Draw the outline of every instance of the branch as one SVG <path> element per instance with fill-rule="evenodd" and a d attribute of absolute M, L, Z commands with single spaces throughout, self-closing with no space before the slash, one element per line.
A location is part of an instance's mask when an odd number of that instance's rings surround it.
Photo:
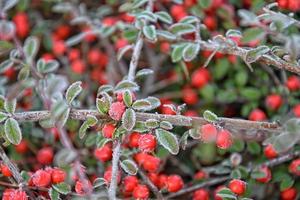
<path fill-rule="evenodd" d="M 18 184 L 23 184 L 24 181 L 20 173 L 18 168 L 12 163 L 6 154 L 3 148 L 2 147 L 1 145 L 0 148 L 0 156 L 5 165 L 7 166 L 12 173 L 12 175 L 15 180 Z"/>
<path fill-rule="evenodd" d="M 112 172 L 110 186 L 108 191 L 109 199 L 111 200 L 115 200 L 116 198 L 117 184 L 118 168 L 118 163 L 120 158 L 121 152 L 121 141 L 116 139 L 113 151 L 112 160 Z"/>
<path fill-rule="evenodd" d="M 163 200 L 164 198 L 160 191 L 157 188 L 147 176 L 142 169 L 139 169 L 138 172 L 141 177 L 143 180 L 148 186 L 155 195 L 157 200 Z"/>

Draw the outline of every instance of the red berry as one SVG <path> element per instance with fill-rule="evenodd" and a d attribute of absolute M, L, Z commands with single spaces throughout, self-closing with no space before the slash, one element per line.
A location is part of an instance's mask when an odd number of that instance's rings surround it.
<path fill-rule="evenodd" d="M 117 40 L 115 44 L 116 51 L 117 50 L 118 50 L 128 45 L 128 43 L 127 39 L 121 38 Z"/>
<path fill-rule="evenodd" d="M 200 136 L 202 141 L 206 143 L 208 142 L 212 142 L 216 140 L 217 134 L 218 133 L 216 127 L 212 124 L 204 124 L 206 125 L 202 125 L 200 131 Z"/>
<path fill-rule="evenodd" d="M 221 185 L 217 187 L 214 191 L 214 200 L 223 200 L 223 198 L 218 195 L 219 191 L 220 191 L 224 188 L 227 188 L 223 185 Z"/>
<path fill-rule="evenodd" d="M 44 165 L 50 165 L 52 163 L 53 159 L 53 149 L 50 147 L 45 147 L 40 150 L 39 150 L 37 154 L 37 158 L 38 162 Z"/>
<path fill-rule="evenodd" d="M 195 191 L 193 195 L 193 200 L 209 200 L 209 194 L 207 190 L 203 189 L 199 189 Z"/>
<path fill-rule="evenodd" d="M 272 145 L 273 144 L 269 144 L 265 147 L 264 152 L 265 156 L 269 159 L 271 159 L 277 157 L 278 155 L 276 151 Z"/>
<path fill-rule="evenodd" d="M 124 112 L 126 108 L 123 102 L 115 102 L 111 104 L 109 111 L 109 116 L 113 119 L 119 121 L 121 119 Z"/>
<path fill-rule="evenodd" d="M 300 80 L 297 76 L 293 75 L 289 77 L 286 83 L 286 85 L 290 91 L 295 91 L 300 89 Z"/>
<path fill-rule="evenodd" d="M 66 178 L 66 174 L 64 170 L 58 168 L 54 168 L 56 169 L 53 169 L 51 175 L 52 183 L 56 184 L 59 183 L 64 182 L 65 178 Z"/>
<path fill-rule="evenodd" d="M 222 149 L 228 149 L 232 144 L 232 138 L 231 133 L 227 130 L 223 130 L 219 131 L 219 132 L 217 136 L 216 143 L 217 147 L 221 148 Z"/>
<path fill-rule="evenodd" d="M 103 146 L 103 147 L 95 149 L 94 154 L 95 157 L 99 160 L 103 162 L 104 162 L 108 161 L 112 159 L 112 149 L 110 145 L 107 144 Z"/>
<path fill-rule="evenodd" d="M 162 174 L 160 175 L 159 176 L 158 186 L 161 190 L 162 189 L 167 187 L 167 183 L 168 177 L 167 175 Z"/>
<path fill-rule="evenodd" d="M 69 50 L 68 53 L 68 57 L 70 61 L 72 61 L 76 60 L 80 58 L 80 50 L 75 48 L 73 48 Z"/>
<path fill-rule="evenodd" d="M 278 6 L 283 9 L 287 9 L 288 7 L 288 1 L 290 0 L 277 0 Z"/>
<path fill-rule="evenodd" d="M 75 187 L 75 191 L 76 193 L 81 195 L 85 194 L 85 190 L 89 190 L 92 189 L 92 185 L 90 181 L 89 180 L 85 180 L 84 182 L 78 180 L 77 182 L 76 180 Z"/>
<path fill-rule="evenodd" d="M 289 171 L 295 175 L 300 176 L 300 159 L 295 159 L 297 160 L 293 160 L 289 166 Z"/>
<path fill-rule="evenodd" d="M 229 185 L 229 189 L 234 193 L 238 195 L 242 195 L 245 192 L 246 188 L 246 183 L 244 181 L 236 179 L 232 179 L 234 180 L 230 181 Z"/>
<path fill-rule="evenodd" d="M 83 74 L 85 72 L 86 66 L 84 62 L 82 61 L 84 60 L 78 59 L 74 60 L 71 64 L 71 68 L 74 73 L 79 74 Z"/>
<path fill-rule="evenodd" d="M 160 164 L 160 159 L 157 157 L 151 155 L 147 155 L 145 160 L 144 160 L 142 165 L 144 169 L 148 171 L 149 172 L 154 172 L 158 171 Z"/>
<path fill-rule="evenodd" d="M 188 105 L 194 105 L 199 101 L 198 98 L 197 92 L 190 88 L 185 88 L 184 90 L 183 88 L 182 94 L 182 98 L 184 102 Z"/>
<path fill-rule="evenodd" d="M 116 129 L 115 125 L 113 124 L 106 124 L 103 126 L 102 133 L 105 138 L 112 138 L 114 133 Z"/>
<path fill-rule="evenodd" d="M 123 181 L 124 192 L 132 192 L 138 184 L 138 180 L 136 176 L 126 176 Z"/>
<path fill-rule="evenodd" d="M 256 121 L 262 121 L 266 120 L 266 114 L 260 109 L 254 109 L 249 115 L 249 120 Z"/>
<path fill-rule="evenodd" d="M 27 14 L 23 12 L 18 12 L 18 13 L 14 15 L 13 19 L 14 23 L 15 23 L 17 36 L 21 38 L 25 38 L 28 35 L 29 31 L 29 20 Z"/>
<path fill-rule="evenodd" d="M 62 41 L 54 41 L 53 44 L 52 50 L 54 54 L 60 56 L 64 54 L 66 52 L 67 48 L 64 42 Z"/>
<path fill-rule="evenodd" d="M 282 200 L 296 200 L 297 193 L 297 189 L 293 187 L 286 189 L 281 192 L 280 195 Z"/>
<path fill-rule="evenodd" d="M 203 23 L 204 23 L 207 28 L 211 31 L 215 30 L 217 25 L 216 17 L 212 16 L 206 16 L 204 19 Z"/>
<path fill-rule="evenodd" d="M 32 176 L 32 180 L 34 185 L 40 187 L 45 187 L 49 186 L 49 185 L 51 182 L 51 174 L 48 172 L 44 170 L 39 170 L 35 172 Z"/>
<path fill-rule="evenodd" d="M 111 182 L 112 170 L 110 166 L 105 172 L 104 175 L 103 179 L 104 178 L 107 184 L 109 184 Z M 117 183 L 120 183 L 121 179 L 121 171 L 118 171 L 117 176 Z"/>
<path fill-rule="evenodd" d="M 140 150 L 144 152 L 151 152 L 155 149 L 156 145 L 156 137 L 153 135 L 149 133 L 150 134 L 142 134 L 139 139 L 138 143 L 139 147 Z"/>
<path fill-rule="evenodd" d="M 270 181 L 272 177 L 271 172 L 269 168 L 265 166 L 264 166 L 260 168 L 260 172 L 264 173 L 265 175 L 264 177 L 260 178 L 256 178 L 257 181 L 262 183 L 266 183 Z"/>
<path fill-rule="evenodd" d="M 149 173 L 148 176 L 149 180 L 156 186 L 158 187 L 159 185 L 159 175 L 156 173 Z"/>
<path fill-rule="evenodd" d="M 205 171 L 201 170 L 199 171 L 194 175 L 194 179 L 198 180 L 202 180 L 207 178 L 208 176 L 208 175 Z"/>
<path fill-rule="evenodd" d="M 136 132 L 134 132 L 130 134 L 129 139 L 129 146 L 132 148 L 137 148 L 139 146 L 139 142 L 138 144 L 141 134 Z"/>
<path fill-rule="evenodd" d="M 15 148 L 18 153 L 22 154 L 27 152 L 28 148 L 26 140 L 23 140 L 19 143 L 21 144 L 16 145 Z"/>
<path fill-rule="evenodd" d="M 6 165 L 2 164 L 1 165 L 1 171 L 3 175 L 3 176 L 10 177 L 12 176 L 12 174 L 10 170 Z"/>
<path fill-rule="evenodd" d="M 19 189 L 5 189 L 4 193 L 3 194 L 2 200 L 27 200 L 28 198 L 25 192 L 26 191 L 23 191 Z"/>
<path fill-rule="evenodd" d="M 135 161 L 139 164 L 137 165 L 142 165 L 147 158 L 148 160 L 148 156 L 149 156 L 147 153 L 143 152 L 138 152 L 140 153 L 136 153 L 134 156 Z"/>
<path fill-rule="evenodd" d="M 276 94 L 272 94 L 268 96 L 267 95 L 266 102 L 266 106 L 272 110 L 276 110 L 279 109 L 282 104 L 283 103 L 282 98 L 280 95 Z"/>
<path fill-rule="evenodd" d="M 195 70 L 191 77 L 191 82 L 192 86 L 196 87 L 197 88 L 201 88 L 205 86 L 208 82 L 209 81 L 211 76 L 209 71 L 205 68 L 200 67 L 202 68 Z"/>
<path fill-rule="evenodd" d="M 294 106 L 293 111 L 294 115 L 299 118 L 300 116 L 300 104 L 296 104 L 298 105 Z"/>
<path fill-rule="evenodd" d="M 184 183 L 183 182 L 182 178 L 180 176 L 176 175 L 170 175 L 169 177 L 168 175 L 166 186 L 167 184 L 167 190 L 170 192 L 176 192 L 183 188 Z"/>
<path fill-rule="evenodd" d="M 150 194 L 148 187 L 146 185 L 142 185 L 140 184 L 136 186 L 133 191 L 133 197 L 136 199 L 144 200 L 148 199 L 149 196 L 149 192 Z"/>

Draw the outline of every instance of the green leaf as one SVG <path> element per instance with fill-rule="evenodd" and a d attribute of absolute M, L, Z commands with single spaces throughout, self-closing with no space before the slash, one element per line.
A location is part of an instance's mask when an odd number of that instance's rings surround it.
<path fill-rule="evenodd" d="M 13 114 L 15 112 L 16 108 L 17 100 L 15 99 L 10 100 L 6 99 L 4 103 L 4 109 L 9 113 Z"/>
<path fill-rule="evenodd" d="M 263 29 L 259 28 L 250 28 L 246 29 L 243 33 L 242 42 L 246 43 L 260 39 L 262 39 L 264 37 L 265 33 Z"/>
<path fill-rule="evenodd" d="M 249 63 L 252 63 L 256 61 L 262 56 L 270 51 L 270 48 L 266 46 L 260 46 L 256 48 L 248 51 L 246 55 L 246 57 L 245 61 Z"/>
<path fill-rule="evenodd" d="M 115 90 L 115 92 L 119 92 L 127 90 L 134 91 L 138 91 L 139 89 L 139 87 L 135 82 L 127 80 L 124 80 L 120 82 L 116 85 Z"/>
<path fill-rule="evenodd" d="M 75 98 L 79 95 L 82 90 L 81 84 L 83 83 L 81 81 L 77 81 L 70 85 L 66 92 L 66 97 L 68 104 L 71 104 Z"/>
<path fill-rule="evenodd" d="M 147 128 L 152 129 L 159 127 L 159 121 L 155 119 L 150 119 L 146 120 L 145 124 Z"/>
<path fill-rule="evenodd" d="M 136 175 L 138 170 L 138 168 L 135 162 L 131 160 L 127 159 L 127 160 L 122 161 L 120 165 L 125 172 L 131 175 Z"/>
<path fill-rule="evenodd" d="M 238 30 L 234 29 L 229 29 L 226 33 L 226 37 L 242 37 L 242 33 Z"/>
<path fill-rule="evenodd" d="M 96 104 L 97 110 L 98 110 L 100 114 L 106 114 L 108 111 L 110 106 L 110 102 L 107 98 L 103 97 L 101 99 L 97 98 L 96 100 Z"/>
<path fill-rule="evenodd" d="M 243 88 L 240 92 L 242 97 L 246 98 L 247 99 L 252 101 L 260 99 L 261 95 L 261 93 L 257 88 L 247 87 L 248 88 Z"/>
<path fill-rule="evenodd" d="M 156 22 L 157 20 L 156 14 L 155 16 L 152 12 L 146 10 L 140 13 L 138 13 L 137 17 L 136 15 L 137 19 L 144 19 L 152 22 Z"/>
<path fill-rule="evenodd" d="M 139 70 L 136 74 L 136 78 L 139 78 L 143 76 L 147 76 L 153 74 L 154 73 L 153 70 L 149 69 L 141 69 L 143 70 Z"/>
<path fill-rule="evenodd" d="M 37 62 L 37 68 L 38 72 L 43 73 L 47 73 L 54 72 L 57 68 L 58 70 L 59 64 L 56 60 L 52 60 L 46 61 L 43 59 L 39 59 Z"/>
<path fill-rule="evenodd" d="M 13 66 L 14 62 L 13 64 L 13 61 L 12 61 L 8 59 L 9 60 L 5 60 L 1 63 L 0 64 L 0 73 L 2 73 L 8 69 Z"/>
<path fill-rule="evenodd" d="M 148 2 L 148 0 L 134 0 L 133 5 L 132 3 L 132 8 L 135 9 L 136 9 L 142 6 Z"/>
<path fill-rule="evenodd" d="M 280 186 L 280 191 L 283 191 L 293 186 L 295 181 L 289 176 L 286 177 L 286 178 L 281 181 Z"/>
<path fill-rule="evenodd" d="M 190 129 L 184 133 L 187 133 L 191 138 L 196 139 L 200 139 L 201 138 L 201 134 L 198 132 L 200 131 L 195 128 L 191 128 L 193 129 Z"/>
<path fill-rule="evenodd" d="M 188 132 L 185 132 L 182 136 L 179 141 L 180 147 L 184 150 L 185 150 L 188 140 L 189 135 Z"/>
<path fill-rule="evenodd" d="M 179 145 L 177 137 L 172 133 L 163 129 L 159 128 L 160 129 L 156 129 L 155 132 L 157 138 L 160 144 L 172 154 L 174 155 L 178 154 L 179 150 Z"/>
<path fill-rule="evenodd" d="M 123 94 L 123 100 L 126 106 L 129 107 L 132 105 L 133 101 L 132 93 L 128 90 L 126 90 Z"/>
<path fill-rule="evenodd" d="M 109 138 L 105 138 L 101 135 L 103 134 L 99 135 L 99 137 L 98 137 L 96 142 L 97 148 L 101 148 L 107 143 L 113 141 Z"/>
<path fill-rule="evenodd" d="M 264 172 L 257 170 L 253 171 L 251 174 L 251 178 L 256 179 L 262 178 L 266 177 L 266 174 Z"/>
<path fill-rule="evenodd" d="M 4 121 L 8 118 L 9 115 L 5 113 L 0 111 L 0 123 Z"/>
<path fill-rule="evenodd" d="M 183 57 L 184 61 L 187 61 L 188 62 L 193 60 L 198 55 L 200 48 L 200 43 L 190 43 L 184 48 L 183 53 Z"/>
<path fill-rule="evenodd" d="M 96 125 L 97 121 L 98 121 L 96 117 L 92 115 L 88 115 L 87 118 L 87 119 L 81 126 L 79 130 L 79 138 L 81 139 L 85 136 L 87 129 L 95 125 Z"/>
<path fill-rule="evenodd" d="M 137 100 L 132 104 L 132 108 L 139 111 L 146 111 L 151 109 L 152 108 L 151 104 L 152 103 L 145 99 L 139 99 L 141 100 Z"/>
<path fill-rule="evenodd" d="M 136 121 L 136 114 L 134 110 L 130 108 L 127 108 L 122 117 L 122 124 L 125 129 L 125 130 L 130 131 L 134 128 Z"/>
<path fill-rule="evenodd" d="M 69 185 L 65 183 L 58 183 L 60 184 L 55 184 L 51 186 L 58 192 L 62 194 L 66 195 L 71 192 L 71 188 L 70 185 Z"/>
<path fill-rule="evenodd" d="M 172 62 L 176 62 L 180 61 L 183 57 L 183 52 L 185 48 L 188 44 L 186 43 L 181 43 L 183 44 L 175 45 L 174 45 L 171 55 Z"/>
<path fill-rule="evenodd" d="M 173 24 L 170 28 L 170 31 L 174 34 L 178 35 L 182 35 L 195 32 L 195 30 L 196 30 L 194 26 L 190 24 L 179 23 L 175 23 L 177 24 Z"/>
<path fill-rule="evenodd" d="M 39 125 L 40 123 L 41 127 L 48 129 L 49 128 L 53 128 L 55 125 L 55 120 L 54 119 L 50 117 L 51 118 L 47 118 L 45 119 L 39 120 Z"/>
<path fill-rule="evenodd" d="M 218 116 L 214 113 L 208 110 L 205 110 L 203 114 L 204 119 L 209 122 L 212 123 L 213 123 L 217 121 L 218 121 Z"/>
<path fill-rule="evenodd" d="M 33 36 L 30 37 L 29 37 L 25 40 L 24 47 L 24 51 L 26 59 L 30 62 L 31 62 L 36 55 L 38 51 L 39 46 L 39 42 L 37 37 Z"/>
<path fill-rule="evenodd" d="M 168 31 L 159 30 L 155 31 L 157 32 L 158 37 L 162 37 L 163 39 L 172 40 L 170 41 L 176 40 L 176 35 L 175 35 Z"/>
<path fill-rule="evenodd" d="M 217 196 L 227 199 L 232 199 L 236 200 L 237 199 L 233 192 L 229 189 L 228 188 L 225 188 L 221 189 L 219 192 L 218 190 Z"/>
<path fill-rule="evenodd" d="M 125 45 L 127 46 L 123 47 L 122 48 L 118 50 L 117 56 L 117 60 L 121 60 L 121 59 L 127 51 L 131 50 L 132 49 L 132 45 Z"/>
<path fill-rule="evenodd" d="M 49 196 L 51 200 L 60 200 L 60 197 L 58 192 L 52 188 L 50 188 L 48 192 Z"/>
<path fill-rule="evenodd" d="M 103 85 L 99 87 L 97 93 L 97 97 L 99 97 L 101 93 L 105 92 L 108 93 L 113 91 L 113 87 L 110 85 Z"/>
<path fill-rule="evenodd" d="M 148 131 L 150 130 L 146 127 L 145 122 L 139 121 L 137 121 L 135 126 L 133 130 L 133 131 L 143 133 Z"/>
<path fill-rule="evenodd" d="M 147 39 L 149 39 L 151 41 L 155 42 L 157 40 L 157 36 L 156 29 L 154 25 L 150 25 L 148 26 L 144 26 L 143 29 L 143 33 Z"/>
<path fill-rule="evenodd" d="M 167 121 L 161 121 L 160 126 L 160 128 L 164 129 L 169 130 L 173 129 L 173 125 L 169 122 Z"/>
<path fill-rule="evenodd" d="M 160 100 L 159 99 L 155 97 L 150 96 L 145 99 L 149 102 L 150 102 L 151 106 L 150 110 L 152 110 L 158 108 L 161 104 Z"/>
<path fill-rule="evenodd" d="M 247 149 L 251 154 L 255 155 L 259 155 L 261 151 L 261 147 L 258 143 L 254 141 L 251 141 L 247 143 Z"/>
<path fill-rule="evenodd" d="M 195 23 L 200 21 L 199 20 L 197 17 L 193 16 L 187 16 L 183 18 L 178 22 L 184 24 L 186 23 L 189 24 Z"/>
<path fill-rule="evenodd" d="M 11 118 L 10 118 L 5 121 L 4 128 L 6 137 L 10 143 L 15 144 L 13 145 L 17 145 L 21 142 L 22 138 L 22 135 L 21 130 L 18 123 L 15 119 Z"/>
<path fill-rule="evenodd" d="M 168 24 L 172 24 L 173 23 L 173 19 L 172 18 L 167 12 L 163 11 L 160 11 L 155 13 L 156 16 L 159 20 Z"/>
<path fill-rule="evenodd" d="M 30 73 L 30 69 L 29 66 L 26 66 L 22 68 L 21 69 L 18 74 L 18 78 L 16 79 L 20 80 L 18 81 L 25 80 L 29 77 Z"/>
<path fill-rule="evenodd" d="M 235 169 L 231 172 L 230 177 L 233 179 L 241 179 L 241 175 L 242 177 L 240 170 L 239 169 Z"/>
<path fill-rule="evenodd" d="M 96 178 L 93 183 L 93 188 L 97 188 L 102 186 L 105 185 L 106 185 L 107 181 L 103 178 Z"/>
<path fill-rule="evenodd" d="M 205 8 L 205 9 L 210 7 L 210 6 L 212 2 L 212 0 L 198 0 L 198 4 L 202 7 L 200 8 Z"/>

